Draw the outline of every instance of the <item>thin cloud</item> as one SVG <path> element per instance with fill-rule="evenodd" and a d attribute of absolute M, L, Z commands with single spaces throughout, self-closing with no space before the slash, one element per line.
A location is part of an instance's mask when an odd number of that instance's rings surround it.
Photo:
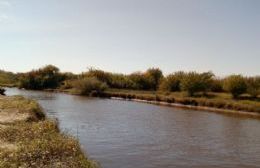
<path fill-rule="evenodd" d="M 10 17 L 7 15 L 9 15 L 8 12 L 9 14 L 8 10 L 12 7 L 11 1 L 10 3 L 10 0 L 0 0 L 0 23 L 2 23 L 8 20 L 9 20 Z"/>
<path fill-rule="evenodd" d="M 0 16 L 0 22 L 2 22 L 6 20 L 8 20 L 9 17 L 7 15 L 3 14 L 1 15 Z"/>
<path fill-rule="evenodd" d="M 0 7 L 11 7 L 12 6 L 10 2 L 8 1 L 0 0 Z"/>

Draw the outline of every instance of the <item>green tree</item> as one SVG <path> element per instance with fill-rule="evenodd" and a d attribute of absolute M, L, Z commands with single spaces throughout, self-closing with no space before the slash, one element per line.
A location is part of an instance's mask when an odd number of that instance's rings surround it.
<path fill-rule="evenodd" d="M 177 72 L 173 74 L 171 74 L 165 77 L 162 81 L 159 88 L 160 88 L 160 90 L 173 92 L 176 91 L 180 91 L 181 89 L 180 84 L 183 78 L 184 74 L 184 72 L 180 71 L 178 72 Z"/>
<path fill-rule="evenodd" d="M 256 98 L 260 93 L 260 77 L 250 77 L 246 79 L 247 89 L 247 93 L 249 94 L 254 98 Z"/>
<path fill-rule="evenodd" d="M 55 88 L 59 86 L 61 82 L 62 81 L 64 80 L 64 76 L 60 74 L 59 69 L 56 67 L 52 65 L 48 65 L 44 67 L 37 70 L 33 70 L 27 73 L 20 75 L 20 85 L 19 87 L 28 89 L 32 89 L 37 90 L 49 88 Z"/>
<path fill-rule="evenodd" d="M 211 89 L 209 89 L 213 92 L 223 92 L 224 88 L 223 90 L 223 80 L 222 79 L 214 78 L 211 85 Z"/>
<path fill-rule="evenodd" d="M 211 86 L 212 82 L 212 79 L 214 75 L 212 72 L 200 73 L 192 72 L 188 72 L 190 73 L 185 74 L 181 82 L 181 88 L 183 91 L 187 91 L 189 96 L 195 96 L 193 95 L 197 92 L 205 92 L 209 90 Z"/>
<path fill-rule="evenodd" d="M 111 76 L 110 73 L 106 72 L 105 71 L 93 68 L 89 68 L 89 71 L 85 73 L 84 72 L 84 77 L 92 77 L 96 78 L 101 81 L 106 83 L 109 84 L 111 80 Z"/>
<path fill-rule="evenodd" d="M 40 69 L 39 68 L 38 74 L 40 79 L 42 83 L 41 84 L 43 88 L 55 88 L 60 84 L 58 83 L 62 80 L 61 77 L 62 77 L 60 73 L 59 72 L 59 68 L 56 67 L 52 65 L 48 65 L 44 67 Z"/>
<path fill-rule="evenodd" d="M 180 81 L 176 79 L 174 75 L 169 75 L 165 77 L 161 82 L 159 88 L 159 90 L 172 92 L 177 91 L 178 91 L 180 87 L 179 88 Z"/>
<path fill-rule="evenodd" d="M 112 88 L 125 89 L 133 89 L 133 83 L 129 78 L 128 76 L 121 74 L 111 73 L 110 76 L 111 74 L 109 86 Z"/>
<path fill-rule="evenodd" d="M 150 85 L 149 82 L 143 73 L 139 72 L 135 72 L 133 73 L 128 76 L 129 78 L 132 82 L 132 87 L 133 89 L 142 90 L 148 90 L 150 89 Z"/>
<path fill-rule="evenodd" d="M 225 77 L 224 84 L 224 89 L 232 94 L 233 98 L 237 98 L 242 94 L 246 92 L 247 88 L 247 86 L 244 78 L 242 77 L 244 76 L 238 75 L 232 75 L 230 76 L 226 78 Z"/>
<path fill-rule="evenodd" d="M 155 90 L 157 90 L 159 86 L 160 82 L 163 77 L 163 75 L 162 71 L 158 68 L 150 68 L 145 72 L 144 76 L 147 78 L 147 82 L 148 80 L 150 87 L 149 85 L 150 89 Z"/>

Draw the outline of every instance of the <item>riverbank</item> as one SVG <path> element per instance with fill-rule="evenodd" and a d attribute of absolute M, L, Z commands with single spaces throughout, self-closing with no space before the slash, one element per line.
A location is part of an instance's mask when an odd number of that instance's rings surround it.
<path fill-rule="evenodd" d="M 110 89 L 105 92 L 102 96 L 112 98 L 119 98 L 119 99 L 135 101 L 160 105 L 172 106 L 173 107 L 184 108 L 198 110 L 209 111 L 213 112 L 229 114 L 234 115 L 241 115 L 253 117 L 260 117 L 260 104 L 259 100 L 246 100 L 248 99 L 235 100 L 229 95 L 224 93 L 220 93 L 216 94 L 212 93 L 206 96 L 190 97 L 186 96 L 185 93 L 178 92 L 168 93 L 159 92 L 143 91 L 122 90 L 114 89 Z"/>
<path fill-rule="evenodd" d="M 19 86 L 16 84 L 6 84 L 0 83 L 0 87 L 10 87 L 8 88 L 17 87 Z"/>
<path fill-rule="evenodd" d="M 84 153 L 83 153 L 77 140 L 70 136 L 61 133 L 58 127 L 57 121 L 50 120 L 46 117 L 38 103 L 32 100 L 28 100 L 20 96 L 14 96 L 10 97 L 4 96 L 0 96 L 0 168 L 11 167 L 48 167 L 88 168 L 93 168 L 97 167 L 95 162 L 88 159 Z"/>

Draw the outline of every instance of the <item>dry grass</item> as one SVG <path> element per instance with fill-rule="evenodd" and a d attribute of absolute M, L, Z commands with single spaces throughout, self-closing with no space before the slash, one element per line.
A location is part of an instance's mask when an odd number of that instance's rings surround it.
<path fill-rule="evenodd" d="M 10 97 L 0 96 L 0 118 L 3 118 L 5 117 L 3 116 L 7 114 L 7 118 L 9 113 L 11 117 L 12 114 L 12 118 L 17 118 L 17 120 L 13 120 L 12 122 L 14 122 L 18 120 L 35 121 L 37 121 L 45 119 L 45 115 L 42 110 L 38 103 L 32 100 L 25 99 L 24 97 L 20 96 L 16 96 Z"/>
<path fill-rule="evenodd" d="M 0 120 L 3 112 L 15 112 L 19 117 L 19 114 L 25 114 L 29 117 L 18 120 L 14 120 L 7 122 L 0 123 L 0 168 L 15 168 L 19 167 L 24 168 L 34 167 L 41 168 L 49 167 L 56 168 L 93 168 L 97 167 L 97 164 L 87 158 L 85 154 L 81 151 L 79 143 L 73 137 L 60 133 L 56 122 L 45 118 L 44 114 L 38 104 L 34 101 L 26 99 L 22 97 L 0 97 Z"/>

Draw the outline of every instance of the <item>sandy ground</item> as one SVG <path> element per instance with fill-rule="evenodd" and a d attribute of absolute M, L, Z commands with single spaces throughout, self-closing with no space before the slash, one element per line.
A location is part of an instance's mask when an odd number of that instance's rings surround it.
<path fill-rule="evenodd" d="M 10 123 L 11 124 L 20 121 L 26 121 L 30 116 L 30 114 L 28 113 L 21 113 L 18 109 L 14 108 L 12 108 L 0 106 L 0 130 L 3 129 L 8 129 Z M 2 149 L 7 150 L 11 150 L 11 151 L 16 149 L 17 148 L 15 144 L 11 144 L 3 141 L 0 136 L 0 150 Z M 8 97 L 0 96 L 0 102 L 6 101 L 10 101 L 10 98 Z"/>

